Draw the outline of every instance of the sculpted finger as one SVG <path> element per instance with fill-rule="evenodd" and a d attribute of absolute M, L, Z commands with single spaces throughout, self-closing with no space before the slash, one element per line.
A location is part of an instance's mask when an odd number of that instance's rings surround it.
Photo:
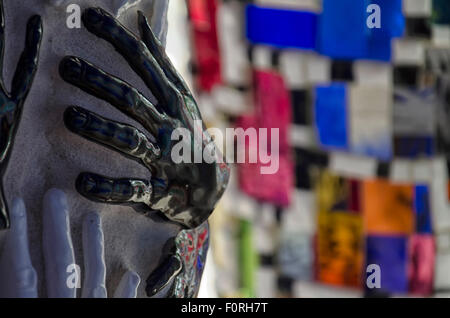
<path fill-rule="evenodd" d="M 10 221 L 8 208 L 4 193 L 3 187 L 0 183 L 0 230 L 2 230 L 10 228 Z"/>
<path fill-rule="evenodd" d="M 141 35 L 142 39 L 147 46 L 149 50 L 159 64 L 169 80 L 183 93 L 189 93 L 189 89 L 182 78 L 177 71 L 170 60 L 165 51 L 165 47 L 157 37 L 152 30 L 146 17 L 141 11 L 138 11 L 138 22 Z"/>
<path fill-rule="evenodd" d="M 84 267 L 85 273 L 82 292 L 82 298 L 107 298 L 107 292 L 105 283 L 106 275 L 106 269 L 104 253 L 104 236 L 102 228 L 100 215 L 97 213 L 89 213 L 84 217 L 82 229 L 82 239 L 84 259 Z"/>
<path fill-rule="evenodd" d="M 76 180 L 76 187 L 78 192 L 82 195 L 91 200 L 104 203 L 131 205 L 145 205 L 148 207 L 150 204 L 152 193 L 152 187 L 150 183 L 144 180 L 132 179 L 115 179 L 106 177 L 92 173 L 81 173 Z"/>
<path fill-rule="evenodd" d="M 48 297 L 53 298 L 75 298 L 80 277 L 75 262 L 74 251 L 70 231 L 70 226 L 68 205 L 66 196 L 63 191 L 56 189 L 49 189 L 44 197 L 43 206 L 43 245 L 46 285 Z M 73 279 L 69 279 L 71 274 Z"/>
<path fill-rule="evenodd" d="M 11 228 L 8 232 L 0 263 L 0 275 L 1 279 L 0 292 L 0 297 L 27 298 L 37 298 L 37 274 L 31 262 L 28 242 L 27 219 L 25 205 L 22 199 L 18 198 L 12 202 L 11 217 Z"/>
<path fill-rule="evenodd" d="M 100 8 L 88 8 L 83 12 L 82 19 L 85 26 L 90 32 L 112 44 L 117 51 L 124 57 L 133 69 L 143 80 L 160 103 L 173 104 L 174 98 L 176 98 L 176 91 L 165 75 L 163 71 L 147 48 L 144 43 L 122 25 L 110 14 Z"/>
<path fill-rule="evenodd" d="M 108 102 L 122 112 L 140 123 L 153 134 L 156 134 L 158 127 L 166 118 L 163 114 L 159 113 L 155 106 L 136 89 L 129 84 L 91 64 L 84 60 L 76 57 L 66 57 L 61 61 L 59 70 L 61 76 L 64 80 L 90 94 Z"/>
<path fill-rule="evenodd" d="M 3 69 L 4 54 L 5 42 L 5 22 L 4 11 L 3 0 L 0 0 L 0 69 Z M 4 85 L 3 76 L 2 72 L 0 72 L 0 86 L 4 91 Z"/>
<path fill-rule="evenodd" d="M 64 116 L 64 121 L 67 128 L 74 133 L 79 135 L 89 140 L 100 144 L 110 148 L 130 158 L 140 162 L 150 169 L 152 163 L 160 157 L 160 151 L 159 147 L 150 141 L 145 134 L 134 127 L 101 117 L 101 116 L 80 107 L 70 107 L 66 109 Z"/>
<path fill-rule="evenodd" d="M 136 298 L 137 296 L 137 289 L 139 286 L 141 280 L 139 275 L 135 272 L 131 271 L 127 271 L 122 277 L 122 278 L 114 294 L 114 298 Z"/>
<path fill-rule="evenodd" d="M 182 270 L 183 266 L 179 256 L 175 255 L 170 255 L 151 273 L 146 282 L 146 290 L 147 296 L 151 297 L 154 296 L 167 287 L 173 282 L 175 278 Z"/>
<path fill-rule="evenodd" d="M 36 15 L 29 19 L 27 27 L 26 39 L 25 44 L 25 48 L 20 58 L 13 78 L 11 95 L 18 101 L 25 99 L 31 89 L 32 83 L 38 67 L 39 54 L 43 33 L 42 20 L 40 16 Z"/>

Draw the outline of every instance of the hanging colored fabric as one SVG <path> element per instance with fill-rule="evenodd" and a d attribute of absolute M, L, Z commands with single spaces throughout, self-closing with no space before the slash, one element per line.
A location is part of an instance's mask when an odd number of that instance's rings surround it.
<path fill-rule="evenodd" d="M 288 153 L 281 153 L 277 156 L 272 158 L 272 165 L 276 160 L 275 173 L 263 174 L 261 169 L 269 165 L 263 164 L 258 156 L 257 161 L 253 163 L 249 161 L 251 152 L 258 154 L 258 146 L 259 140 L 250 140 L 246 137 L 245 145 L 242 145 L 246 153 L 245 162 L 238 164 L 239 185 L 243 192 L 256 199 L 265 202 L 269 202 L 279 206 L 288 206 L 290 202 L 290 194 L 294 184 L 293 175 L 293 163 Z M 256 118 L 252 116 L 241 116 L 236 123 L 236 128 L 241 128 L 245 130 L 250 129 L 256 129 L 258 132 L 258 127 Z"/>
<path fill-rule="evenodd" d="M 292 118 L 291 111 L 290 96 L 282 78 L 277 72 L 257 70 L 253 72 L 255 113 L 251 115 L 241 117 L 235 126 L 245 129 L 256 129 L 257 138 L 246 138 L 244 147 L 246 155 L 245 162 L 239 164 L 239 181 L 241 189 L 249 195 L 263 201 L 270 202 L 280 206 L 287 206 L 290 201 L 290 194 L 294 184 L 293 162 L 291 156 L 288 138 L 288 129 Z M 257 160 L 252 162 L 249 154 L 257 154 Z M 263 142 L 268 147 L 260 147 Z"/>
<path fill-rule="evenodd" d="M 436 249 L 433 234 L 416 234 L 409 238 L 409 262 L 408 267 L 409 289 L 411 293 L 423 296 L 430 296 L 433 290 L 434 274 Z"/>
<path fill-rule="evenodd" d="M 391 61 L 391 42 L 392 38 L 402 36 L 405 28 L 405 20 L 402 10 L 402 0 L 368 0 L 364 1 L 342 0 L 338 1 L 332 0 L 323 0 L 323 11 L 320 17 L 318 41 L 318 49 L 320 53 L 336 59 L 368 59 L 384 61 Z M 380 19 L 380 27 L 372 27 L 369 23 L 372 17 Z M 377 11 L 373 10 L 378 10 L 379 15 L 376 17 Z"/>
<path fill-rule="evenodd" d="M 270 45 L 281 48 L 315 49 L 316 45 L 317 19 L 317 14 L 312 12 L 270 8 L 253 5 L 247 5 L 246 16 L 247 23 L 246 32 L 248 40 L 255 44 L 263 44 Z"/>
<path fill-rule="evenodd" d="M 286 153 L 289 151 L 288 128 L 292 120 L 290 93 L 288 91 L 282 76 L 275 72 L 271 71 L 266 71 L 256 70 L 253 73 L 254 96 L 255 108 L 259 128 L 268 128 L 268 138 L 269 148 L 270 150 L 271 135 L 270 133 L 271 129 L 279 129 L 279 145 L 280 153 Z"/>
<path fill-rule="evenodd" d="M 193 39 L 195 54 L 195 62 L 198 85 L 200 89 L 209 92 L 217 84 L 221 84 L 221 71 L 220 54 L 217 27 L 217 16 L 218 4 L 217 0 L 188 0 L 188 6 L 193 32 Z"/>
<path fill-rule="evenodd" d="M 315 122 L 320 144 L 323 148 L 342 149 L 348 149 L 348 141 L 349 137 L 348 128 L 348 109 L 347 84 L 339 84 L 334 84 L 317 86 L 315 90 Z"/>
<path fill-rule="evenodd" d="M 380 289 L 374 289 L 378 292 L 393 293 L 398 293 L 405 294 L 408 290 L 408 237 L 397 235 L 393 236 L 370 235 L 366 237 L 366 266 L 373 264 L 378 265 L 381 273 L 380 276 Z M 368 292 L 375 291 L 372 289 L 367 289 Z"/>

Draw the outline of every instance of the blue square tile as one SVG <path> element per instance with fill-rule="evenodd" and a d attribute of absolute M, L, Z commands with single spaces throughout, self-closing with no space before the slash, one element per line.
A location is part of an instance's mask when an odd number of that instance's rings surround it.
<path fill-rule="evenodd" d="M 380 266 L 381 285 L 380 291 L 391 293 L 407 293 L 408 289 L 407 267 L 408 253 L 408 238 L 400 236 L 368 236 L 366 240 L 366 265 L 373 264 Z"/>
<path fill-rule="evenodd" d="M 317 21 L 318 19 L 317 14 L 312 12 L 270 8 L 253 5 L 248 5 L 246 9 L 246 34 L 249 41 L 254 44 L 264 44 L 282 48 L 294 48 L 314 50 L 316 46 Z"/>
<path fill-rule="evenodd" d="M 332 84 L 328 86 L 317 86 L 315 90 L 315 118 L 316 128 L 318 133 L 320 144 L 326 148 L 348 149 L 347 114 L 347 89 L 345 84 Z"/>
<path fill-rule="evenodd" d="M 319 51 L 323 54 L 336 59 L 356 59 L 363 58 L 367 51 L 367 44 L 368 30 L 366 26 L 366 10 L 365 1 L 343 0 L 338 1 L 334 0 L 323 0 L 323 10 L 320 17 L 319 36 Z"/>
<path fill-rule="evenodd" d="M 416 219 L 416 232 L 423 234 L 432 234 L 432 226 L 431 219 L 429 189 L 427 185 L 416 185 L 414 191 L 414 208 Z"/>

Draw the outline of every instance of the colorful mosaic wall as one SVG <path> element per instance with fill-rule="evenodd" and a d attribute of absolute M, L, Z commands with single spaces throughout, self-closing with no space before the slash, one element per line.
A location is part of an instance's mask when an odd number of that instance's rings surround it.
<path fill-rule="evenodd" d="M 261 167 L 268 167 L 266 162 L 234 164 L 231 184 L 211 223 L 211 261 L 215 270 L 214 282 L 219 296 L 298 297 L 349 297 L 399 295 L 437 296 L 450 294 L 450 213 L 447 164 L 450 151 L 450 2 L 446 0 L 267 0 L 251 1 L 188 0 L 188 5 L 194 54 L 192 69 L 203 114 L 209 126 L 223 128 L 230 127 L 279 129 L 279 168 L 275 174 L 261 174 Z M 381 288 L 372 288 L 368 279 L 374 268 L 376 264 L 381 271 Z M 244 146 L 248 153 L 258 148 L 257 144 L 248 141 Z M 271 134 L 265 136 L 270 144 Z"/>

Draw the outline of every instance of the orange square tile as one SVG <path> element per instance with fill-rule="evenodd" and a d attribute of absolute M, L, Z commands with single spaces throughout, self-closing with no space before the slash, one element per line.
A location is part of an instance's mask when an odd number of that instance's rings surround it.
<path fill-rule="evenodd" d="M 363 207 L 365 231 L 371 235 L 408 235 L 414 233 L 415 221 L 413 206 L 413 186 L 409 185 L 393 184 L 386 180 L 366 180 L 363 185 Z"/>
<path fill-rule="evenodd" d="M 364 258 L 363 223 L 361 215 L 347 213 L 345 212 L 328 212 L 320 211 L 318 220 L 317 247 L 316 253 L 317 257 L 316 274 L 319 281 L 324 283 L 342 286 L 353 287 L 361 287 L 362 281 L 362 270 Z"/>

